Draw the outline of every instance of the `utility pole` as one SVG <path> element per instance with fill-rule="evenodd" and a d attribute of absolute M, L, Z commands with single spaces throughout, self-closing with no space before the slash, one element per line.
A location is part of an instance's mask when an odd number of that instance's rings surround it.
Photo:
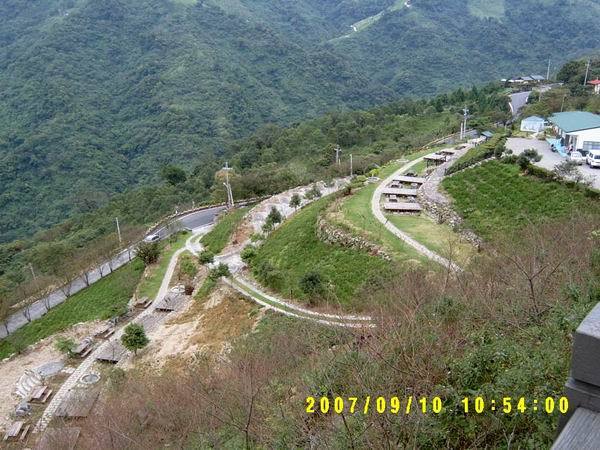
<path fill-rule="evenodd" d="M 341 164 L 340 155 L 342 151 L 339 145 L 336 145 L 335 149 L 336 155 L 336 164 L 339 165 Z"/>
<path fill-rule="evenodd" d="M 549 81 L 550 79 L 550 70 L 551 64 L 551 60 L 549 57 L 548 62 L 547 73 L 546 80 Z"/>
<path fill-rule="evenodd" d="M 354 176 L 353 175 L 353 158 L 351 153 L 350 155 L 350 177 Z"/>
<path fill-rule="evenodd" d="M 32 263 L 29 263 L 29 267 L 34 281 L 37 285 L 37 277 L 35 273 L 34 268 Z"/>
<path fill-rule="evenodd" d="M 228 166 L 228 162 L 226 162 L 224 167 L 223 169 L 225 172 L 226 177 L 226 181 L 227 182 L 223 183 L 226 188 L 227 194 L 227 206 L 233 208 L 234 206 L 234 201 L 231 186 L 229 180 L 229 171 L 232 169 Z"/>
<path fill-rule="evenodd" d="M 563 95 L 563 97 L 561 105 L 561 112 L 563 112 L 565 99 L 566 99 L 567 95 L 565 95 L 567 94 Z"/>
<path fill-rule="evenodd" d="M 461 128 L 461 134 L 460 138 L 461 140 L 465 138 L 466 134 L 467 124 L 467 120 L 469 112 L 469 110 L 465 105 L 465 107 L 463 110 L 463 120 Z"/>
<path fill-rule="evenodd" d="M 588 59 L 585 76 L 583 84 L 584 88 L 587 84 L 587 83 L 589 72 L 591 62 L 591 58 L 589 59 Z"/>
<path fill-rule="evenodd" d="M 120 246 L 121 244 L 122 246 L 122 239 L 120 227 L 118 218 L 116 218 L 116 225 L 118 236 Z"/>

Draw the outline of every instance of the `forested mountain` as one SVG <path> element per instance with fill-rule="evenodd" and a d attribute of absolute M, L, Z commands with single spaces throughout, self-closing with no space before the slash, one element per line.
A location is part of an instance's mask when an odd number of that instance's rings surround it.
<path fill-rule="evenodd" d="M 525 0 L 414 0 L 409 2 L 389 0 L 303 0 L 291 1 L 253 0 L 53 0 L 3 0 L 0 9 L 0 241 L 9 241 L 60 221 L 76 212 L 92 210 L 106 203 L 113 193 L 157 182 L 161 167 L 168 163 L 192 165 L 222 154 L 228 143 L 270 122 L 286 124 L 336 108 L 351 109 L 409 95 L 426 95 L 513 74 L 543 71 L 548 56 L 556 62 L 597 49 L 600 7 L 594 0 Z"/>

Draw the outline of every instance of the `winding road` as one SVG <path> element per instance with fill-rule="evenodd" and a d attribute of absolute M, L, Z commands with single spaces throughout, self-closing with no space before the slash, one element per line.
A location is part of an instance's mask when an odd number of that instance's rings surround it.
<path fill-rule="evenodd" d="M 88 281 L 87 284 L 83 275 L 70 282 L 69 288 L 58 289 L 33 303 L 26 309 L 24 308 L 14 313 L 8 318 L 6 326 L 0 326 L 0 339 L 7 336 L 6 330 L 8 326 L 9 335 L 31 321 L 39 318 L 46 314 L 48 310 L 66 301 L 65 291 L 72 295 L 86 288 L 111 272 L 111 268 L 115 270 L 130 262 L 135 254 L 135 248 L 131 247 L 120 253 L 111 260 L 89 271 L 87 275 Z M 180 223 L 182 227 L 194 230 L 214 222 L 216 216 L 225 209 L 224 205 L 189 213 L 174 220 Z M 171 235 L 173 228 L 165 226 L 155 232 L 163 239 Z"/>

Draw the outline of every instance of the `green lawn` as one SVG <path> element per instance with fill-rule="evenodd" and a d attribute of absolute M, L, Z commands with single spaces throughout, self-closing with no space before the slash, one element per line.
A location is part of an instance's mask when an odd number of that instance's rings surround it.
<path fill-rule="evenodd" d="M 183 247 L 190 235 L 187 231 L 179 234 L 174 242 L 168 241 L 163 249 L 158 262 L 149 271 L 147 277 L 144 277 L 140 283 L 137 292 L 139 298 L 146 297 L 153 299 L 157 294 L 159 290 L 171 259 L 175 252 Z"/>
<path fill-rule="evenodd" d="M 17 348 L 24 348 L 44 338 L 67 329 L 77 323 L 90 321 L 99 319 L 104 320 L 125 312 L 127 305 L 135 290 L 144 268 L 142 263 L 138 258 L 130 263 L 69 298 L 63 303 L 50 310 L 46 315 L 22 327 L 6 339 L 0 340 L 0 359 L 5 358 L 15 352 Z"/>
<path fill-rule="evenodd" d="M 202 237 L 200 241 L 204 246 L 208 250 L 215 254 L 219 254 L 225 247 L 229 241 L 234 231 L 241 222 L 249 207 L 242 207 L 229 212 L 221 217 L 219 221 L 211 231 Z"/>
<path fill-rule="evenodd" d="M 511 232 L 531 222 L 536 222 L 546 218 L 558 218 L 582 211 L 589 213 L 600 213 L 600 202 L 587 197 L 581 192 L 560 183 L 543 181 L 533 177 L 522 175 L 516 165 L 501 163 L 497 161 L 490 161 L 480 166 L 466 170 L 444 180 L 441 185 L 454 199 L 456 209 L 465 220 L 467 225 L 484 237 L 490 237 L 500 232 Z"/>
<path fill-rule="evenodd" d="M 432 219 L 425 215 L 404 215 L 388 214 L 386 216 L 392 224 L 431 250 L 446 258 L 451 258 L 461 264 L 465 264 L 475 251 L 474 247 L 464 240 L 447 225 L 437 223 Z"/>
<path fill-rule="evenodd" d="M 371 199 L 375 190 L 377 185 L 371 184 L 361 189 L 342 203 L 341 210 L 344 220 L 350 223 L 353 229 L 358 229 L 369 240 L 385 247 L 387 251 L 399 261 L 409 261 L 413 263 L 417 263 L 425 260 L 414 249 L 406 244 L 391 233 L 374 217 L 371 211 Z M 394 162 L 383 167 L 379 176 L 382 180 L 386 178 L 403 166 L 407 162 Z M 411 161 L 434 151 L 430 149 L 403 157 Z M 408 171 L 413 171 L 422 163 L 418 163 Z"/>
<path fill-rule="evenodd" d="M 329 286 L 333 299 L 347 305 L 361 287 L 375 275 L 390 269 L 390 264 L 377 257 L 370 256 L 366 252 L 325 244 L 317 238 L 315 231 L 316 222 L 319 215 L 332 201 L 332 197 L 326 197 L 303 209 L 271 234 L 267 240 L 261 245 L 252 264 L 253 271 L 264 284 L 277 291 L 286 298 L 292 297 L 308 302 L 307 296 L 299 289 L 299 281 L 307 272 L 318 271 Z M 269 263 L 274 269 L 268 279 L 260 276 L 260 266 Z"/>

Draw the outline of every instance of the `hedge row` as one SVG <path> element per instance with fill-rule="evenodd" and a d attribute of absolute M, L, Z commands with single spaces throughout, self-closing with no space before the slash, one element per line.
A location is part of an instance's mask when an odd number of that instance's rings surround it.
<path fill-rule="evenodd" d="M 446 175 L 450 175 L 461 170 L 465 169 L 493 156 L 496 148 L 499 143 L 504 144 L 506 140 L 506 135 L 502 134 L 497 134 L 486 142 L 477 146 L 470 150 L 460 158 L 450 167 L 446 171 Z"/>

